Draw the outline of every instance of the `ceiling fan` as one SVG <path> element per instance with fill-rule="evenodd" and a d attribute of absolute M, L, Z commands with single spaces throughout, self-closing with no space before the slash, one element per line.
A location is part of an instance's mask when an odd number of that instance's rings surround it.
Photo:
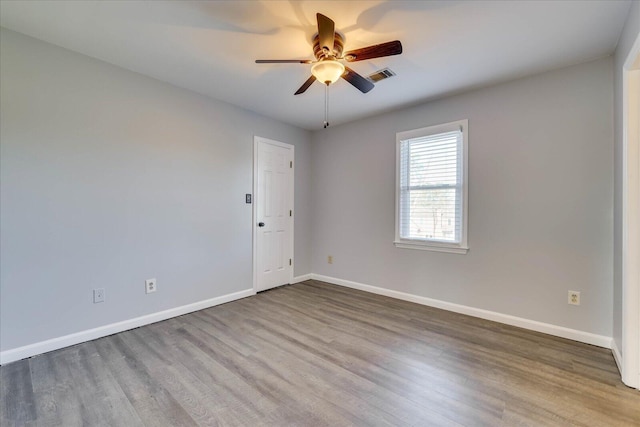
<path fill-rule="evenodd" d="M 288 63 L 311 64 L 311 75 L 295 93 L 297 95 L 304 93 L 317 79 L 326 85 L 325 98 L 325 129 L 328 125 L 327 116 L 328 115 L 327 106 L 328 86 L 336 81 L 341 77 L 362 92 L 366 93 L 373 89 L 374 84 L 370 81 L 343 64 L 341 60 L 353 62 L 401 54 L 403 45 L 397 40 L 349 51 L 343 53 L 345 38 L 339 33 L 335 31 L 335 22 L 324 15 L 316 13 L 318 32 L 313 39 L 313 49 L 316 60 L 256 60 L 255 63 Z"/>

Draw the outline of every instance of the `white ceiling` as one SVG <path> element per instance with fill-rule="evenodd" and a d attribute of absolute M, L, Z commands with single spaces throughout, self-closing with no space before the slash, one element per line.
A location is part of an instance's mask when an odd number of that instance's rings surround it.
<path fill-rule="evenodd" d="M 46 1 L 0 1 L 0 25 L 10 29 L 233 104 L 306 129 L 321 129 L 324 117 L 324 88 L 317 82 L 302 95 L 292 95 L 310 74 L 310 65 L 286 64 L 255 64 L 254 59 L 313 59 L 311 39 L 316 31 L 315 13 L 320 12 L 334 19 L 337 29 L 346 36 L 345 51 L 397 39 L 401 40 L 404 50 L 402 55 L 352 63 L 351 68 L 365 76 L 387 66 L 397 73 L 396 77 L 378 83 L 370 93 L 363 94 L 342 79 L 330 87 L 330 121 L 333 125 L 474 88 L 586 61 L 611 54 L 614 50 L 632 1 L 270 1 Z"/>

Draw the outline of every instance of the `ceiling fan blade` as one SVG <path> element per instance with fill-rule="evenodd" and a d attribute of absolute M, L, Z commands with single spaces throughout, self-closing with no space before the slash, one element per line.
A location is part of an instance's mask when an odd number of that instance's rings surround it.
<path fill-rule="evenodd" d="M 312 75 L 305 82 L 295 93 L 294 95 L 298 95 L 303 93 L 316 81 L 316 77 Z"/>
<path fill-rule="evenodd" d="M 329 54 L 333 55 L 334 42 L 335 38 L 335 26 L 334 21 L 327 17 L 317 12 L 318 38 L 320 48 L 324 49 L 324 48 L 328 49 Z"/>
<path fill-rule="evenodd" d="M 343 56 L 348 62 L 353 62 L 387 56 L 397 55 L 402 53 L 402 45 L 400 41 L 396 40 L 393 41 L 366 47 L 346 52 Z"/>
<path fill-rule="evenodd" d="M 256 60 L 255 63 L 294 63 L 305 64 L 309 64 L 313 62 L 312 60 Z"/>
<path fill-rule="evenodd" d="M 348 67 L 345 67 L 345 73 L 341 77 L 347 81 L 362 92 L 366 93 L 373 89 L 375 85 L 370 81 L 360 75 Z"/>

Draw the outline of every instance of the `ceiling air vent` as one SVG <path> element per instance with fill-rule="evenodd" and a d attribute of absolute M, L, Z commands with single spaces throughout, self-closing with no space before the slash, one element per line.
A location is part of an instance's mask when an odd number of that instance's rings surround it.
<path fill-rule="evenodd" d="M 396 75 L 393 71 L 388 68 L 384 68 L 384 69 L 378 71 L 372 74 L 367 77 L 370 81 L 376 83 L 380 81 L 391 77 Z"/>

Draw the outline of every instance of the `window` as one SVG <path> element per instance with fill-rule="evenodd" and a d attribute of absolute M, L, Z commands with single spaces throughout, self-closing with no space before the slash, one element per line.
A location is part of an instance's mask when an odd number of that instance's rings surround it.
<path fill-rule="evenodd" d="M 394 243 L 398 247 L 458 253 L 466 253 L 468 249 L 467 242 L 467 166 L 468 119 L 445 124 L 397 133 L 396 144 L 396 238 Z"/>

